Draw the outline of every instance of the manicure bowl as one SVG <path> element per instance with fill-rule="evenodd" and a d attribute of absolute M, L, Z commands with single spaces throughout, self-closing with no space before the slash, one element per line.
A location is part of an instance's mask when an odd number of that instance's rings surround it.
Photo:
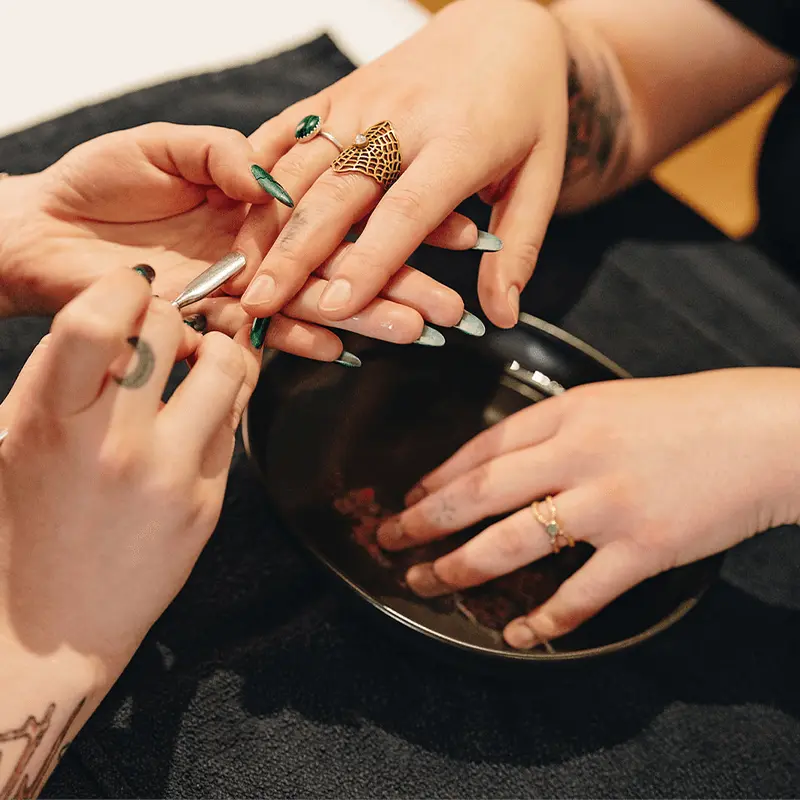
<path fill-rule="evenodd" d="M 405 585 L 403 575 L 410 564 L 446 551 L 488 525 L 490 520 L 423 551 L 389 556 L 374 546 L 375 517 L 402 509 L 404 494 L 425 474 L 481 430 L 553 394 L 580 384 L 631 377 L 619 366 L 583 342 L 541 320 L 523 314 L 519 326 L 509 331 L 490 329 L 483 338 L 472 338 L 450 329 L 445 347 L 393 346 L 345 333 L 344 346 L 363 360 L 361 369 L 348 369 L 276 353 L 269 353 L 258 385 L 247 410 L 243 426 L 246 449 L 260 474 L 268 497 L 288 531 L 360 605 L 399 634 L 460 660 L 524 665 L 589 658 L 624 650 L 663 632 L 693 608 L 718 571 L 720 558 L 709 559 L 658 575 L 628 592 L 575 632 L 552 643 L 552 650 L 515 651 L 505 645 L 499 632 L 505 619 L 543 601 L 592 554 L 588 544 L 565 549 L 507 578 L 457 596 L 432 601 L 416 598 Z"/>

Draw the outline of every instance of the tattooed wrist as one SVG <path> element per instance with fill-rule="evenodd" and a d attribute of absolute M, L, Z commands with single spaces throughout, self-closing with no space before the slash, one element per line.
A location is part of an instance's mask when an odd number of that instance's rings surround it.
<path fill-rule="evenodd" d="M 86 702 L 85 698 L 80 701 L 60 728 L 53 726 L 53 719 L 57 712 L 57 705 L 51 702 L 39 716 L 31 714 L 17 727 L 7 730 L 0 730 L 0 800 L 29 800 L 38 797 L 47 779 L 69 745 L 68 737 L 71 733 L 75 722 Z"/>
<path fill-rule="evenodd" d="M 616 188 L 628 165 L 630 149 L 630 122 L 628 105 L 610 55 L 604 52 L 602 47 L 588 46 L 571 33 L 566 32 L 569 53 L 568 86 L 569 115 L 566 157 L 563 187 L 565 192 L 585 191 L 597 196 Z"/>

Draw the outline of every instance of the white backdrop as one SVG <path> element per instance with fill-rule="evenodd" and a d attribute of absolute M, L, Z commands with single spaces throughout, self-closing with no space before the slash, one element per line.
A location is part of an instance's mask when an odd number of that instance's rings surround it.
<path fill-rule="evenodd" d="M 0 136 L 81 106 L 168 79 L 256 60 L 293 46 L 327 31 L 345 54 L 358 65 L 370 61 L 419 29 L 429 14 L 412 0 L 160 0 L 134 0 L 130 4 L 112 0 L 0 0 Z"/>

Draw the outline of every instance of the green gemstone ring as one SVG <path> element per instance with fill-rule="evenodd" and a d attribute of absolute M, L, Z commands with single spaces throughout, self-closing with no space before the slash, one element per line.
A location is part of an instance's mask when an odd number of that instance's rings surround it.
<path fill-rule="evenodd" d="M 575 542 L 573 537 L 564 532 L 557 518 L 557 513 L 553 497 L 548 495 L 545 500 L 548 507 L 549 516 L 547 517 L 542 514 L 539 501 L 532 503 L 531 510 L 535 518 L 543 527 L 550 539 L 551 548 L 554 553 L 558 553 L 561 548 L 561 540 L 569 547 L 575 547 Z"/>
<path fill-rule="evenodd" d="M 337 148 L 340 153 L 344 150 L 343 146 L 334 135 L 322 129 L 322 119 L 317 115 L 308 115 L 301 120 L 297 125 L 295 129 L 295 138 L 297 142 L 302 143 L 308 142 L 319 136 L 329 141 Z"/>

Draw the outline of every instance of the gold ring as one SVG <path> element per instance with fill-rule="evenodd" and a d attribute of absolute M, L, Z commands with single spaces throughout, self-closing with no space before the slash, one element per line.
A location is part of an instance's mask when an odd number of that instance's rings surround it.
<path fill-rule="evenodd" d="M 376 180 L 387 191 L 401 174 L 402 161 L 399 142 L 392 122 L 384 121 L 369 128 L 363 133 L 357 135 L 353 144 L 345 149 L 332 163 L 331 167 L 336 173 L 358 172 Z"/>
<path fill-rule="evenodd" d="M 563 540 L 568 547 L 575 547 L 575 540 L 563 530 L 558 520 L 556 507 L 552 496 L 548 495 L 544 501 L 548 507 L 549 517 L 545 517 L 540 511 L 541 502 L 536 500 L 530 507 L 535 518 L 544 528 L 550 539 L 551 548 L 554 553 L 558 553 L 562 546 L 559 540 Z"/>

